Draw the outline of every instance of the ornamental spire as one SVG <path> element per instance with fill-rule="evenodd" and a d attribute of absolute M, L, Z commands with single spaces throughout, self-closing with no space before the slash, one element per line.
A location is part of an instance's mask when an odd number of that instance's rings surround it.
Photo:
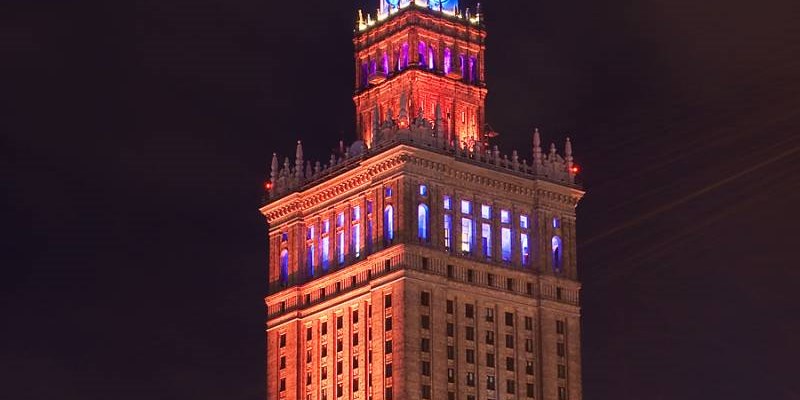
<path fill-rule="evenodd" d="M 541 140 L 540 135 L 538 128 L 536 128 L 533 135 L 533 161 L 535 166 L 541 164 L 542 158 Z"/>
<path fill-rule="evenodd" d="M 270 181 L 273 185 L 277 182 L 279 170 L 279 165 L 278 158 L 276 153 L 273 153 L 272 161 L 271 162 Z"/>
<path fill-rule="evenodd" d="M 298 140 L 296 150 L 295 169 L 295 173 L 298 178 L 302 178 L 303 174 L 303 150 L 302 145 L 300 140 Z"/>

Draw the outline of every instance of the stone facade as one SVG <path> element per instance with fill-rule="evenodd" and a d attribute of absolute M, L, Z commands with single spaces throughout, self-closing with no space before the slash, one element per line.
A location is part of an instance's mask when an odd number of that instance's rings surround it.
<path fill-rule="evenodd" d="M 562 158 L 552 144 L 549 152 L 542 152 L 538 130 L 532 137 L 532 162 L 518 159 L 516 151 L 506 157 L 480 140 L 465 145 L 449 138 L 439 106 L 430 120 L 422 113 L 411 115 L 401 101 L 398 117 L 372 121 L 370 142 L 359 141 L 341 149 L 325 165 L 304 160 L 300 142 L 292 164 L 287 157 L 281 167 L 274 155 L 266 203 L 261 209 L 269 224 L 269 259 L 267 307 L 267 399 L 341 400 L 444 399 L 484 400 L 515 399 L 581 400 L 579 283 L 577 279 L 575 208 L 584 193 L 576 183 L 571 146 L 568 140 Z M 407 10 L 435 19 L 437 14 L 411 6 Z M 454 23 L 450 17 L 441 16 L 442 23 Z M 378 87 L 393 80 L 376 81 Z"/>

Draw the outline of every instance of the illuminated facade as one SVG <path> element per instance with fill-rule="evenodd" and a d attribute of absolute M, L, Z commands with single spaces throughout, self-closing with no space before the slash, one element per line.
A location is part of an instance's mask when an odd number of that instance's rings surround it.
<path fill-rule="evenodd" d="M 375 18 L 360 16 L 356 37 L 356 103 L 359 114 L 372 114 L 367 127 L 360 123 L 361 140 L 344 147 L 324 163 L 306 161 L 299 141 L 292 160 L 273 155 L 266 204 L 261 209 L 269 224 L 269 259 L 267 307 L 267 399 L 348 400 L 437 399 L 480 400 L 518 399 L 581 400 L 579 283 L 577 279 L 575 208 L 583 193 L 576 182 L 571 145 L 568 138 L 561 156 L 554 145 L 543 152 L 538 130 L 532 135 L 531 162 L 521 159 L 515 150 L 510 157 L 486 145 L 481 128 L 484 93 L 482 64 L 484 32 L 480 16 L 459 11 L 457 1 L 444 1 L 438 4 L 383 1 Z M 446 73 L 440 55 L 420 61 L 432 46 L 434 54 L 465 54 L 464 60 L 476 58 L 475 81 Z M 404 68 L 375 77 L 374 63 L 386 52 L 389 65 L 396 63 L 407 39 L 409 48 L 427 49 L 400 61 Z M 451 121 L 453 110 L 472 105 L 477 127 L 472 131 Z M 473 42 L 459 35 L 466 31 L 476 33 Z M 447 104 L 456 104 L 447 118 Z"/>

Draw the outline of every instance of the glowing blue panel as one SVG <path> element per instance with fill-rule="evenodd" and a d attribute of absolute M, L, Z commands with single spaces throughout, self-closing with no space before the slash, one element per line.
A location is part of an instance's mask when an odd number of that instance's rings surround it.
<path fill-rule="evenodd" d="M 483 250 L 483 256 L 487 258 L 491 258 L 491 225 L 487 223 L 482 224 L 481 234 Z"/>
<path fill-rule="evenodd" d="M 418 207 L 418 238 L 423 240 L 427 240 L 428 236 L 427 231 L 428 233 L 428 207 L 424 204 L 420 204 Z"/>
<path fill-rule="evenodd" d="M 473 236 L 472 237 L 473 227 L 473 221 L 469 218 L 462 218 L 461 229 L 461 248 L 462 252 L 471 253 Z"/>
<path fill-rule="evenodd" d="M 328 270 L 329 262 L 329 246 L 330 242 L 329 237 L 326 236 L 322 238 L 320 248 L 321 246 L 321 254 L 322 258 L 321 262 L 323 270 L 326 271 Z"/>
<path fill-rule="evenodd" d="M 450 251 L 451 248 L 452 222 L 452 217 L 448 214 L 444 214 L 444 234 L 445 248 Z"/>
<path fill-rule="evenodd" d="M 389 205 L 385 207 L 384 214 L 384 238 L 388 241 L 393 240 L 394 229 L 393 216 L 393 206 Z"/>
<path fill-rule="evenodd" d="M 485 205 L 481 205 L 481 217 L 484 219 L 490 219 L 491 217 L 491 206 L 487 205 L 483 204 Z"/>
<path fill-rule="evenodd" d="M 552 245 L 552 260 L 553 270 L 556 272 L 560 272 L 562 268 L 562 260 L 563 254 L 561 237 L 557 236 L 553 236 L 551 241 Z"/>
<path fill-rule="evenodd" d="M 503 261 L 511 261 L 511 229 L 504 226 L 501 230 L 501 257 Z"/>
<path fill-rule="evenodd" d="M 521 233 L 520 237 L 521 249 L 521 263 L 526 266 L 529 262 L 530 256 L 529 252 L 528 233 Z"/>
<path fill-rule="evenodd" d="M 443 198 L 443 206 L 445 210 L 451 210 L 451 200 L 450 196 L 446 195 Z"/>
<path fill-rule="evenodd" d="M 288 267 L 288 251 L 285 249 L 280 252 L 280 275 L 279 279 L 281 284 L 285 285 L 288 284 L 288 274 L 289 276 Z"/>

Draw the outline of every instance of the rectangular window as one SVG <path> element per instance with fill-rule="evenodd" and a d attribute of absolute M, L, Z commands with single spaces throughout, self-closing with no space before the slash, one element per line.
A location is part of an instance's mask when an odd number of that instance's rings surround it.
<path fill-rule="evenodd" d="M 444 214 L 444 245 L 446 250 L 451 250 L 452 246 L 452 217 L 448 214 Z"/>
<path fill-rule="evenodd" d="M 452 368 L 448 368 L 447 371 L 447 377 L 448 383 L 454 383 L 455 381 L 455 370 Z"/>
<path fill-rule="evenodd" d="M 501 227 L 501 256 L 502 260 L 506 262 L 511 260 L 511 229 L 507 227 Z"/>
<path fill-rule="evenodd" d="M 283 392 L 284 391 L 286 390 L 286 380 L 285 378 L 281 378 L 280 380 L 279 387 L 279 391 Z"/>
<path fill-rule="evenodd" d="M 420 295 L 420 304 L 424 306 L 429 306 L 430 302 L 430 293 L 425 291 L 422 291 Z"/>
<path fill-rule="evenodd" d="M 357 356 L 354 356 L 352 360 L 352 367 L 353 369 L 357 369 L 359 366 L 359 360 Z"/>
<path fill-rule="evenodd" d="M 510 223 L 510 214 L 509 210 L 501 210 L 501 223 L 506 224 Z"/>
<path fill-rule="evenodd" d="M 509 334 L 506 334 L 506 347 L 509 348 L 514 348 L 514 339 L 513 335 Z"/>
<path fill-rule="evenodd" d="M 385 343 L 385 354 L 391 354 L 393 350 L 392 340 L 387 340 Z"/>
<path fill-rule="evenodd" d="M 454 335 L 454 324 L 449 322 L 448 322 L 446 326 L 446 332 L 448 337 L 453 337 Z"/>
<path fill-rule="evenodd" d="M 485 340 L 487 345 L 493 345 L 494 343 L 494 331 L 488 330 L 486 331 Z"/>
<path fill-rule="evenodd" d="M 515 385 L 515 381 L 511 380 L 507 380 L 507 386 L 506 390 L 508 394 L 513 394 L 516 392 Z"/>
<path fill-rule="evenodd" d="M 487 223 L 482 223 L 481 236 L 481 242 L 482 246 L 483 256 L 487 258 L 491 258 L 491 225 Z"/>
<path fill-rule="evenodd" d="M 342 329 L 343 327 L 343 316 L 338 316 L 336 321 L 336 325 L 337 329 Z"/>
<path fill-rule="evenodd" d="M 453 314 L 454 310 L 454 304 L 453 300 L 447 300 L 446 303 L 446 312 L 449 314 Z M 448 267 L 451 267 L 449 264 Z"/>
<path fill-rule="evenodd" d="M 279 365 L 279 369 L 285 369 L 286 367 L 286 358 L 285 356 L 281 356 Z"/>
<path fill-rule="evenodd" d="M 563 320 L 557 320 L 556 323 L 556 332 L 559 334 L 564 334 L 565 329 Z"/>
<path fill-rule="evenodd" d="M 514 289 L 514 282 L 512 278 L 507 278 L 506 281 L 506 289 L 510 291 L 513 291 Z"/>
<path fill-rule="evenodd" d="M 343 227 L 344 225 L 344 214 L 345 213 L 341 212 L 337 214 L 336 221 L 336 227 L 339 228 Z"/>
<path fill-rule="evenodd" d="M 531 398 L 535 397 L 534 396 L 534 384 L 530 383 L 527 383 L 526 386 L 526 397 Z"/>
<path fill-rule="evenodd" d="M 494 287 L 495 285 L 495 275 L 490 273 L 488 273 L 487 276 L 487 282 L 488 286 Z"/>
<path fill-rule="evenodd" d="M 486 356 L 486 361 L 487 367 L 494 368 L 495 366 L 495 357 L 493 353 L 487 353 Z"/>
<path fill-rule="evenodd" d="M 279 346 L 280 348 L 284 348 L 286 345 L 286 335 L 285 333 L 281 333 L 279 337 Z"/>
<path fill-rule="evenodd" d="M 359 321 L 359 317 L 358 310 L 353 310 L 352 313 L 352 322 L 353 324 L 357 324 Z"/>
<path fill-rule="evenodd" d="M 427 186 L 425 185 L 419 185 L 419 195 L 425 197 L 423 196 L 427 196 L 428 192 L 427 191 Z"/>
<path fill-rule="evenodd" d="M 487 375 L 486 385 L 486 389 L 491 391 L 495 390 L 495 377 L 490 375 L 488 377 Z"/>
<path fill-rule="evenodd" d="M 430 329 L 430 316 L 426 315 L 421 315 L 420 322 L 421 328 L 424 329 Z"/>
<path fill-rule="evenodd" d="M 509 312 L 506 312 L 505 315 L 505 325 L 508 326 L 514 326 L 514 317 L 513 313 Z"/>
<path fill-rule="evenodd" d="M 529 375 L 533 375 L 534 373 L 534 366 L 533 361 L 526 361 L 526 374 Z"/>
<path fill-rule="evenodd" d="M 430 385 L 423 384 L 421 390 L 421 398 L 427 400 L 431 398 L 431 389 Z"/>
<path fill-rule="evenodd" d="M 470 319 L 474 318 L 474 305 L 472 304 L 466 304 L 465 307 L 465 317 Z"/>
<path fill-rule="evenodd" d="M 429 361 L 422 361 L 421 364 L 422 375 L 425 376 L 430 376 L 431 372 L 430 363 Z"/>
<path fill-rule="evenodd" d="M 462 200 L 461 203 L 461 213 L 466 215 L 470 215 L 472 211 L 471 208 L 471 202 L 467 200 Z"/>
<path fill-rule="evenodd" d="M 455 353 L 454 348 L 452 345 L 448 345 L 447 348 L 447 354 L 448 360 L 454 360 L 455 358 Z"/>
<path fill-rule="evenodd" d="M 567 392 L 565 387 L 558 387 L 558 400 L 567 400 Z"/>
<path fill-rule="evenodd" d="M 472 372 L 467 372 L 466 376 L 467 386 L 474 387 L 475 385 L 475 380 L 474 373 Z"/>
<path fill-rule="evenodd" d="M 330 242 L 328 236 L 323 236 L 320 247 L 321 247 L 321 258 L 322 256 L 321 262 L 323 269 L 326 270 L 329 266 L 329 261 L 330 257 L 329 252 Z"/>
<path fill-rule="evenodd" d="M 392 365 L 391 363 L 387 363 L 385 366 L 385 377 L 392 377 Z"/>
<path fill-rule="evenodd" d="M 482 206 L 481 204 L 481 217 L 484 219 L 491 219 L 491 207 L 488 205 L 483 204 Z"/>
<path fill-rule="evenodd" d="M 337 260 L 340 265 L 344 264 L 345 260 L 345 241 L 344 232 L 340 231 L 336 233 L 337 241 Z"/>
<path fill-rule="evenodd" d="M 355 392 L 357 392 L 359 389 L 359 383 L 358 379 L 354 379 L 353 382 L 352 390 Z"/>
<path fill-rule="evenodd" d="M 308 326 L 306 330 L 306 340 L 308 341 L 312 340 L 312 327 Z"/>
<path fill-rule="evenodd" d="M 386 294 L 384 297 L 384 307 L 387 308 L 388 308 L 392 306 L 392 298 L 391 294 Z"/>
<path fill-rule="evenodd" d="M 452 206 L 451 201 L 451 197 L 448 195 L 444 195 L 443 198 L 443 208 L 446 210 L 451 210 Z"/>
<path fill-rule="evenodd" d="M 494 320 L 494 309 L 492 308 L 486 308 L 485 311 L 485 320 L 488 322 L 493 322 Z"/>
<path fill-rule="evenodd" d="M 533 326 L 533 318 L 531 317 L 526 316 L 524 319 L 525 330 L 532 330 Z"/>
<path fill-rule="evenodd" d="M 422 338 L 421 341 L 421 351 L 424 352 L 430 352 L 430 339 L 428 338 Z"/>
<path fill-rule="evenodd" d="M 354 223 L 351 227 L 351 238 L 352 254 L 357 258 L 361 256 L 361 250 L 362 246 L 361 243 L 360 224 Z"/>
<path fill-rule="evenodd" d="M 475 335 L 474 331 L 474 327 L 469 326 L 465 327 L 466 331 L 465 332 L 466 340 L 470 341 L 474 341 L 474 337 Z"/>
<path fill-rule="evenodd" d="M 472 244 L 473 222 L 470 218 L 463 217 L 461 221 L 461 251 L 465 253 L 470 253 L 472 248 Z"/>
<path fill-rule="evenodd" d="M 388 331 L 392 330 L 392 317 L 387 317 L 385 320 L 385 331 Z"/>
<path fill-rule="evenodd" d="M 564 357 L 565 355 L 565 344 L 563 343 L 557 343 L 557 355 L 561 357 Z"/>
<path fill-rule="evenodd" d="M 510 371 L 514 371 L 515 367 L 514 357 L 507 357 L 506 360 L 506 370 Z"/>
<path fill-rule="evenodd" d="M 559 364 L 557 369 L 558 373 L 558 378 L 562 379 L 566 379 L 566 366 L 564 365 Z"/>
<path fill-rule="evenodd" d="M 359 338 L 358 333 L 353 334 L 352 343 L 353 346 L 357 346 L 359 343 Z"/>
<path fill-rule="evenodd" d="M 326 335 L 327 333 L 327 322 L 322 322 L 321 327 L 321 335 Z"/>
<path fill-rule="evenodd" d="M 520 228 L 525 229 L 529 229 L 529 224 L 527 215 L 520 215 Z"/>
<path fill-rule="evenodd" d="M 474 364 L 475 362 L 475 350 L 473 349 L 467 349 L 466 352 L 466 362 L 470 364 Z"/>
<path fill-rule="evenodd" d="M 528 237 L 528 233 L 520 233 L 520 243 L 521 261 L 522 265 L 528 265 L 530 261 L 530 254 Z"/>

